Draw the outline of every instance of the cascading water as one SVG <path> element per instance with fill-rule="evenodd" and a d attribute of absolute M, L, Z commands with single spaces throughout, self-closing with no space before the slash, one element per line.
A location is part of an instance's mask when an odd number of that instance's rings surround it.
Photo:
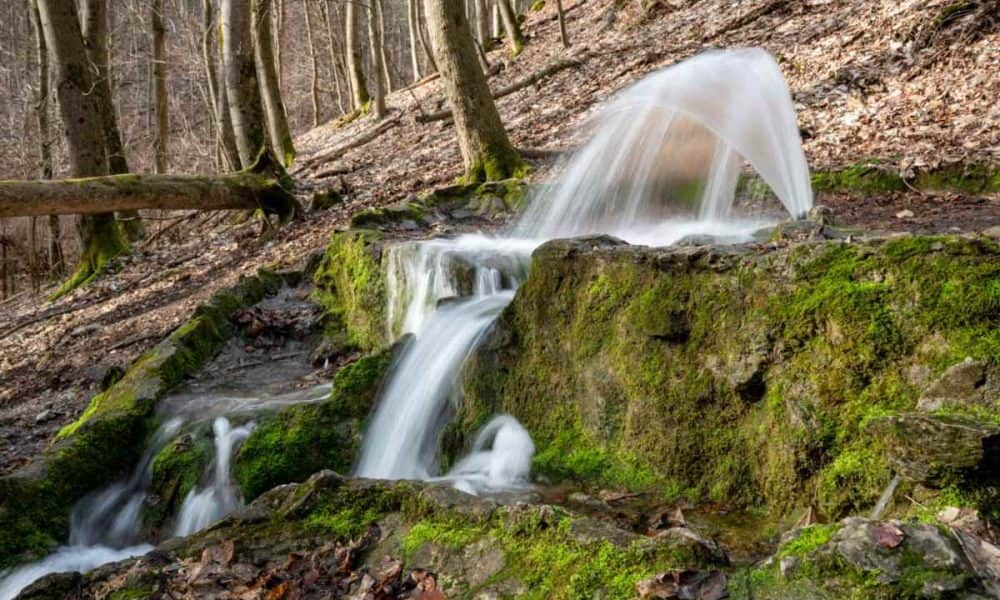
<path fill-rule="evenodd" d="M 51 573 L 75 571 L 85 572 L 104 564 L 144 554 L 152 549 L 151 545 L 141 543 L 141 528 L 140 513 L 152 475 L 152 459 L 178 431 L 183 423 L 180 419 L 170 419 L 160 427 L 128 480 L 114 484 L 99 492 L 83 499 L 75 506 L 71 518 L 71 530 L 69 543 L 41 561 L 17 568 L 0 580 L 0 600 L 10 600 L 31 583 Z"/>
<path fill-rule="evenodd" d="M 761 49 L 708 52 L 651 75 L 620 94 L 597 117 L 594 136 L 568 162 L 558 183 L 534 198 L 507 238 L 474 235 L 404 244 L 389 250 L 387 328 L 391 336 L 412 332 L 417 340 L 408 345 L 379 401 L 377 411 L 366 436 L 356 474 L 363 477 L 443 480 L 473 494 L 527 484 L 534 447 L 528 432 L 512 416 L 497 416 L 481 430 L 469 455 L 443 476 L 437 474 L 439 438 L 460 399 L 458 379 L 462 364 L 526 277 L 532 250 L 548 238 L 610 233 L 633 243 L 668 245 L 687 235 L 701 232 L 739 241 L 766 222 L 759 219 L 736 219 L 731 213 L 743 161 L 753 166 L 793 217 L 803 216 L 813 204 L 810 180 L 788 88 L 775 60 Z"/>
<path fill-rule="evenodd" d="M 204 528 L 225 516 L 240 506 L 241 502 L 238 488 L 231 483 L 230 470 L 231 459 L 237 446 L 248 438 L 253 428 L 253 424 L 233 428 L 226 417 L 217 417 L 212 424 L 215 438 L 215 462 L 211 484 L 200 490 L 191 489 L 183 502 L 174 532 L 175 536 L 187 536 Z"/>

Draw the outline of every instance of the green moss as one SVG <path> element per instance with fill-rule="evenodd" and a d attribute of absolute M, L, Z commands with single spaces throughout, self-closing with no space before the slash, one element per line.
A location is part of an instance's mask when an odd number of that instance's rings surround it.
<path fill-rule="evenodd" d="M 460 521 L 445 522 L 428 520 L 416 523 L 403 538 L 402 547 L 404 559 L 408 560 L 423 545 L 429 543 L 440 545 L 452 550 L 459 550 L 479 539 L 485 534 L 485 529 L 480 525 L 467 523 Z"/>
<path fill-rule="evenodd" d="M 831 524 L 827 525 L 812 525 L 799 530 L 798 534 L 789 542 L 781 546 L 780 551 L 776 554 L 779 558 L 787 556 L 791 556 L 802 557 L 812 553 L 830 541 L 839 528 L 838 524 Z"/>
<path fill-rule="evenodd" d="M 202 427 L 198 432 L 180 435 L 170 442 L 154 457 L 152 465 L 152 477 L 149 489 L 151 496 L 155 498 L 155 502 L 147 502 L 144 508 L 143 518 L 146 524 L 156 529 L 163 527 L 172 515 L 177 512 L 186 496 L 200 481 L 210 463 L 212 439 L 207 427 Z"/>
<path fill-rule="evenodd" d="M 84 217 L 85 221 L 84 227 L 87 232 L 85 244 L 78 261 L 77 269 L 56 293 L 51 296 L 50 300 L 58 299 L 76 288 L 89 283 L 101 275 L 112 260 L 129 252 L 130 248 L 122 230 L 113 215 L 98 215 Z"/>
<path fill-rule="evenodd" d="M 531 12 L 538 12 L 544 9 L 546 4 L 545 0 L 535 0 L 530 7 Z"/>
<path fill-rule="evenodd" d="M 279 484 L 302 481 L 317 471 L 328 469 L 344 473 L 349 471 L 361 441 L 362 423 L 370 411 L 381 383 L 392 361 L 392 354 L 389 350 L 361 358 L 343 368 L 335 375 L 329 399 L 313 404 L 295 405 L 263 417 L 241 448 L 234 463 L 234 476 L 248 501 Z"/>
<path fill-rule="evenodd" d="M 367 350 L 372 350 L 384 347 L 389 343 L 385 325 L 385 292 L 384 271 L 381 261 L 380 233 L 366 230 L 353 230 L 335 233 L 313 277 L 316 287 L 312 297 L 325 311 L 328 332 L 346 330 L 349 344 Z"/>
<path fill-rule="evenodd" d="M 527 426 L 538 446 L 535 469 L 550 476 L 642 489 L 650 483 L 666 492 L 743 508 L 761 507 L 778 513 L 811 504 L 832 518 L 871 507 L 891 478 L 879 439 L 863 426 L 876 416 L 913 409 L 921 390 L 908 374 L 917 366 L 938 373 L 967 356 L 998 363 L 1000 247 L 985 238 L 934 236 L 857 244 L 809 243 L 768 252 L 653 250 L 589 242 L 552 242 L 535 251 L 531 276 L 499 320 L 496 330 L 467 363 L 464 378 L 466 396 L 457 427 L 470 433 L 481 415 L 507 411 Z"/>
<path fill-rule="evenodd" d="M 498 147 L 481 153 L 477 162 L 467 168 L 466 174 L 460 179 L 460 183 L 468 184 L 500 181 L 508 179 L 524 179 L 530 172 L 530 167 L 521 158 L 515 149 L 508 143 L 503 147 Z M 523 45 L 523 41 L 519 42 L 515 41 L 514 48 L 514 55 L 519 54 Z"/>
<path fill-rule="evenodd" d="M 879 194 L 912 189 L 923 191 L 952 191 L 971 195 L 996 193 L 1000 192 L 1000 171 L 988 165 L 970 164 L 956 164 L 928 171 L 918 171 L 912 178 L 904 179 L 898 172 L 876 161 L 870 161 L 834 170 L 813 172 L 812 181 L 814 192 L 846 192 L 861 195 Z"/>

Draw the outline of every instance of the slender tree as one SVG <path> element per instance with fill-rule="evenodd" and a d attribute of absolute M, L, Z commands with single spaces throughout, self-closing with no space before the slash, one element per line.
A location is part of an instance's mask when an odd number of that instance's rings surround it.
<path fill-rule="evenodd" d="M 92 66 L 95 86 L 94 92 L 101 108 L 101 119 L 109 172 L 113 174 L 129 173 L 129 169 L 118 124 L 111 85 L 107 0 L 81 0 L 80 5 L 81 27 L 88 58 Z M 127 237 L 133 241 L 140 239 L 145 235 L 138 211 L 126 211 L 118 214 L 120 222 Z"/>
<path fill-rule="evenodd" d="M 250 7 L 245 0 L 222 0 L 223 53 L 228 105 L 242 167 L 246 168 L 252 165 L 265 145 L 263 122 L 264 118 L 257 75 L 251 31 L 251 20 Z"/>
<path fill-rule="evenodd" d="M 320 120 L 319 91 L 319 74 L 316 48 L 314 38 L 313 26 L 310 7 L 311 2 L 304 2 L 303 7 L 307 40 L 307 44 L 310 63 L 310 93 L 312 113 L 312 119 L 313 127 L 318 127 Z"/>
<path fill-rule="evenodd" d="M 335 95 L 340 114 L 348 113 L 345 103 L 343 88 L 348 87 L 348 96 L 350 96 L 349 87 L 344 74 L 344 67 L 341 58 L 343 54 L 343 48 L 334 32 L 343 30 L 339 26 L 339 14 L 332 14 L 327 2 L 322 2 L 320 6 L 328 38 L 328 50 L 330 58 L 331 70 L 335 86 Z M 335 17 L 338 23 L 337 28 L 332 24 Z"/>
<path fill-rule="evenodd" d="M 359 28 L 358 7 L 355 2 L 349 1 L 345 10 L 345 38 L 347 49 L 346 53 L 348 76 L 351 83 L 353 104 L 354 110 L 361 111 L 368 105 L 370 98 L 365 79 L 362 62 L 362 53 Z"/>
<path fill-rule="evenodd" d="M 221 23 L 216 24 L 215 11 L 212 0 L 203 0 L 203 9 L 202 50 L 206 73 L 210 83 L 216 123 L 216 146 L 229 170 L 238 170 L 241 165 L 229 108 L 224 66 L 220 69 L 216 68 L 216 56 L 221 36 Z"/>
<path fill-rule="evenodd" d="M 426 0 L 426 12 L 435 56 L 444 84 L 446 95 L 452 108 L 459 144 L 465 165 L 466 181 L 498 180 L 512 177 L 523 171 L 524 166 L 518 154 L 511 144 L 499 116 L 484 74 L 476 57 L 476 48 L 464 13 L 463 0 Z"/>
<path fill-rule="evenodd" d="M 517 56 L 522 50 L 525 41 L 516 14 L 510 0 L 493 0 L 499 8 L 502 24 L 504 29 L 505 35 L 511 46 L 511 52 L 513 56 Z"/>
<path fill-rule="evenodd" d="M 474 0 L 475 10 L 475 24 L 476 38 L 482 48 L 486 51 L 490 50 L 492 45 L 489 27 L 489 4 L 488 0 Z"/>
<path fill-rule="evenodd" d="M 153 0 L 152 5 L 151 17 L 153 37 L 153 60 L 154 98 L 156 121 L 156 172 L 160 174 L 166 174 L 168 167 L 169 113 L 166 79 L 166 68 L 165 29 L 163 19 L 163 0 Z"/>
<path fill-rule="evenodd" d="M 94 85 L 74 0 L 39 0 L 39 10 L 42 29 L 55 72 L 57 98 L 66 134 L 71 174 L 76 177 L 108 175 L 107 158 L 98 98 L 92 92 Z M 128 251 L 128 245 L 121 233 L 112 213 L 80 217 L 78 224 L 82 250 L 77 271 L 56 295 L 60 295 L 98 276 L 113 258 Z"/>
<path fill-rule="evenodd" d="M 565 17 L 562 0 L 555 0 L 556 3 L 557 15 L 560 32 L 561 41 L 564 48 L 570 48 L 570 43 L 566 27 Z"/>
<path fill-rule="evenodd" d="M 270 14 L 273 10 L 271 0 L 254 0 L 253 11 L 253 22 L 256 62 L 271 146 L 283 161 L 286 167 L 290 167 L 295 158 L 295 151 L 280 88 L 280 83 L 275 64 L 271 27 L 272 21 Z"/>
<path fill-rule="evenodd" d="M 368 30 L 372 63 L 372 81 L 373 93 L 372 102 L 373 112 L 376 119 L 382 119 L 385 115 L 386 110 L 385 103 L 385 95 L 388 84 L 385 70 L 381 31 L 379 24 L 380 17 L 379 4 L 376 0 L 370 0 L 369 8 L 367 16 Z"/>
<path fill-rule="evenodd" d="M 39 167 L 41 179 L 52 180 L 53 172 L 48 106 L 49 94 L 49 61 L 46 43 L 41 24 L 37 0 L 31 0 L 32 22 L 36 42 L 39 89 L 34 109 L 38 130 L 40 162 Z M 49 242 L 48 247 L 48 266 L 51 277 L 60 277 L 64 274 L 65 266 L 61 243 L 61 231 L 59 215 L 48 215 Z"/>
<path fill-rule="evenodd" d="M 422 76 L 420 58 L 419 36 L 420 36 L 419 28 L 420 26 L 419 21 L 418 4 L 419 0 L 407 0 L 408 18 L 409 42 L 412 76 L 412 81 L 418 81 Z"/>

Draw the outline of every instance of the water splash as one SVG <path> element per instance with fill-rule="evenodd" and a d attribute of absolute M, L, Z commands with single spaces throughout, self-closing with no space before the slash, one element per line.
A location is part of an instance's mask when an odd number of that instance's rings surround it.
<path fill-rule="evenodd" d="M 474 495 L 491 492 L 521 488 L 528 485 L 535 446 L 527 430 L 511 415 L 497 415 L 482 428 L 475 439 L 469 454 L 463 458 L 443 477 L 437 479 L 449 482 L 458 489 Z"/>
<path fill-rule="evenodd" d="M 191 489 L 183 502 L 176 524 L 174 535 L 181 537 L 197 532 L 227 515 L 242 504 L 238 487 L 231 482 L 230 475 L 231 460 L 236 448 L 248 438 L 253 428 L 253 423 L 234 428 L 226 417 L 217 417 L 213 423 L 215 454 L 215 461 L 211 483 L 200 490 Z"/>
<path fill-rule="evenodd" d="M 594 136 L 568 161 L 560 181 L 533 201 L 513 231 L 515 236 L 547 239 L 605 232 L 628 240 L 630 233 L 678 216 L 696 217 L 699 222 L 710 224 L 729 220 L 741 164 L 744 160 L 752 165 L 794 218 L 802 217 L 813 205 L 810 180 L 789 89 L 775 60 L 765 51 L 758 49 L 707 52 L 650 75 L 621 93 L 597 114 Z"/>

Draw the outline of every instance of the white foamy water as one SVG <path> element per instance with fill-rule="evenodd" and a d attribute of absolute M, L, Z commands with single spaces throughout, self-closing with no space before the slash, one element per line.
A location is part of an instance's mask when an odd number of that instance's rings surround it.
<path fill-rule="evenodd" d="M 444 476 L 437 479 L 449 482 L 458 489 L 474 495 L 484 493 L 514 489 L 529 485 L 531 467 L 535 446 L 527 430 L 511 415 L 497 415 L 478 432 L 469 454 L 463 458 Z"/>
<path fill-rule="evenodd" d="M 253 428 L 253 424 L 233 428 L 226 417 L 217 417 L 213 423 L 215 458 L 212 481 L 202 489 L 192 489 L 183 502 L 176 524 L 174 534 L 179 537 L 192 534 L 214 523 L 227 515 L 241 505 L 241 497 L 238 487 L 231 482 L 230 466 L 233 455 L 237 447 L 248 438 Z"/>
<path fill-rule="evenodd" d="M 629 239 L 631 233 L 679 215 L 697 216 L 700 220 L 720 222 L 729 219 L 741 164 L 748 162 L 776 194 L 790 215 L 797 218 L 805 215 L 812 206 L 811 184 L 789 90 L 777 64 L 768 53 L 760 49 L 710 51 L 654 73 L 620 93 L 599 111 L 593 124 L 595 133 L 567 163 L 558 182 L 531 203 L 513 232 L 520 237 L 541 239 L 603 233 Z M 658 245 L 669 242 L 646 240 Z"/>

